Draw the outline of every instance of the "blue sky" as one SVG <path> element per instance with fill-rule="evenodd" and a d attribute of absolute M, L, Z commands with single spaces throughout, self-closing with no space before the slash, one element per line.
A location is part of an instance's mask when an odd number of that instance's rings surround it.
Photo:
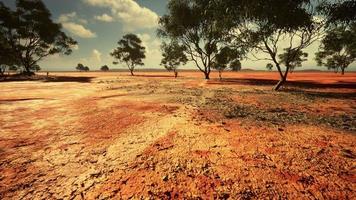
<path fill-rule="evenodd" d="M 112 65 L 113 60 L 109 54 L 116 46 L 118 40 L 125 34 L 131 32 L 137 34 L 141 39 L 147 51 L 144 68 L 162 68 L 159 65 L 161 59 L 160 44 L 160 39 L 156 37 L 157 22 L 158 18 L 166 12 L 166 7 L 168 0 L 71 0 L 42 0 L 51 12 L 53 20 L 62 24 L 64 31 L 78 42 L 78 45 L 70 56 L 55 55 L 47 58 L 39 64 L 43 70 L 74 70 L 76 65 L 80 62 L 94 70 L 98 69 L 105 64 L 112 68 L 124 68 L 124 64 Z M 308 69 L 312 68 L 325 69 L 321 67 L 315 67 L 314 55 L 319 45 L 318 41 L 306 50 L 309 54 L 309 60 L 303 64 L 303 69 Z M 266 61 L 255 61 L 247 60 L 242 62 L 244 68 L 265 69 Z M 13 7 L 15 0 L 0 0 L 9 6 Z M 195 68 L 194 64 L 189 63 L 183 68 Z M 351 68 L 356 70 L 356 67 Z"/>

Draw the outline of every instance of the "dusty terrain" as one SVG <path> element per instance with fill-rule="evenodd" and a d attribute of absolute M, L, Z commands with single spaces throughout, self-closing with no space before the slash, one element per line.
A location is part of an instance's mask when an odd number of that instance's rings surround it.
<path fill-rule="evenodd" d="M 349 73 L 343 76 L 332 73 L 293 73 L 287 86 L 280 92 L 270 91 L 277 78 L 277 73 L 254 72 L 224 73 L 224 81 L 217 80 L 215 73 L 210 81 L 202 80 L 202 73 L 184 72 L 175 80 L 171 73 L 157 72 L 138 72 L 134 78 L 123 72 L 51 73 L 52 78 L 47 81 L 28 81 L 0 82 L 0 199 L 198 199 L 356 199 L 356 73 Z"/>

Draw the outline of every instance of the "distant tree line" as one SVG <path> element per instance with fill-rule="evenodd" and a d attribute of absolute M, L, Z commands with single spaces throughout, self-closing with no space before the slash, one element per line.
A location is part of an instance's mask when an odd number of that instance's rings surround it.
<path fill-rule="evenodd" d="M 309 0 L 169 0 L 167 8 L 168 12 L 159 18 L 157 34 L 163 41 L 161 48 L 162 56 L 161 65 L 178 77 L 178 68 L 188 62 L 193 63 L 204 75 L 205 79 L 209 79 L 212 69 L 218 70 L 221 80 L 223 71 L 229 68 L 234 71 L 241 71 L 241 59 L 268 60 L 267 70 L 277 69 L 280 79 L 273 89 L 278 90 L 287 80 L 289 73 L 302 66 L 309 56 L 304 50 L 318 40 L 322 42 L 316 55 L 316 60 L 319 65 L 343 74 L 349 65 L 356 61 L 356 0 L 331 1 Z M 4 74 L 6 70 L 19 71 L 29 75 L 40 69 L 38 62 L 48 56 L 55 54 L 71 55 L 72 47 L 78 43 L 63 32 L 60 24 L 53 22 L 49 11 L 41 0 L 16 0 L 16 7 L 13 11 L 0 2 L 0 74 Z M 112 51 L 111 56 L 115 59 L 114 64 L 124 63 L 133 76 L 136 67 L 144 65 L 146 50 L 137 34 L 130 33 L 123 36 L 118 42 L 118 46 Z M 76 68 L 79 71 L 89 71 L 89 67 L 79 63 Z M 108 71 L 109 67 L 105 65 L 100 68 L 101 71 Z"/>

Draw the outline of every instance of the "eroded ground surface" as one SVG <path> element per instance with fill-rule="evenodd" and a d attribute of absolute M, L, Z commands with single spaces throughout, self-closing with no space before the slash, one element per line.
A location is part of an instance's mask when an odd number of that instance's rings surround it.
<path fill-rule="evenodd" d="M 48 81 L 0 82 L 0 199 L 143 199 L 267 199 L 356 199 L 356 74 L 338 75 L 331 73 L 295 73 L 290 76 L 291 83 L 280 92 L 270 91 L 278 75 L 273 73 L 225 73 L 226 79 L 205 81 L 200 73 L 185 72 L 176 80 L 168 73 L 142 73 L 133 78 L 124 73 L 58 73 Z"/>

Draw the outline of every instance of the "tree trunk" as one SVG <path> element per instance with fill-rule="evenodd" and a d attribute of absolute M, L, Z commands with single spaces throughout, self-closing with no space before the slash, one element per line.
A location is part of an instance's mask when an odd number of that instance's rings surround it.
<path fill-rule="evenodd" d="M 31 69 L 31 66 L 27 64 L 25 66 L 24 64 L 25 72 L 24 74 L 30 76 L 33 74 L 30 69 Z"/>
<path fill-rule="evenodd" d="M 281 78 L 279 82 L 274 86 L 273 90 L 278 91 L 282 85 L 286 82 L 286 79 L 285 78 Z"/>
<path fill-rule="evenodd" d="M 222 80 L 222 73 L 223 72 L 219 71 L 219 78 L 221 82 Z"/>
<path fill-rule="evenodd" d="M 281 78 L 279 82 L 274 86 L 273 90 L 278 91 L 280 88 L 287 80 L 288 73 L 290 69 L 291 68 L 287 66 L 284 74 L 284 76 L 282 72 L 281 77 Z"/>
<path fill-rule="evenodd" d="M 342 75 L 346 74 L 345 73 L 345 68 L 341 68 L 342 71 L 341 72 Z"/>
<path fill-rule="evenodd" d="M 130 70 L 131 76 L 134 76 L 133 70 Z"/>
<path fill-rule="evenodd" d="M 211 79 L 210 78 L 210 73 L 208 72 L 204 72 L 205 78 L 207 80 Z"/>
<path fill-rule="evenodd" d="M 175 70 L 174 73 L 175 78 L 177 78 L 178 74 L 177 70 L 176 72 Z"/>

